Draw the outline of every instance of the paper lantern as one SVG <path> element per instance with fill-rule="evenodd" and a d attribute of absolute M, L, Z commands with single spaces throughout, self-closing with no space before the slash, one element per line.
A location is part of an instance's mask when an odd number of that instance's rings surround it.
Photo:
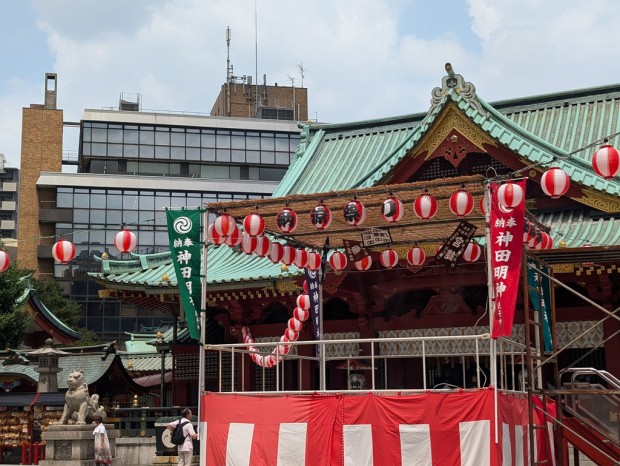
<path fill-rule="evenodd" d="M 297 307 L 299 307 L 307 311 L 310 307 L 310 298 L 308 294 L 302 294 L 297 297 L 296 301 Z"/>
<path fill-rule="evenodd" d="M 404 210 L 403 203 L 397 198 L 393 196 L 390 196 L 382 203 L 381 208 L 381 214 L 384 219 L 389 223 L 393 223 L 397 222 L 401 220 L 404 214 Z"/>
<path fill-rule="evenodd" d="M 486 215 L 485 201 L 485 197 L 484 196 L 480 198 L 479 205 L 480 212 L 484 215 Z"/>
<path fill-rule="evenodd" d="M 330 267 L 335 271 L 341 271 L 346 267 L 348 262 L 347 257 L 345 254 L 339 251 L 334 251 L 330 257 L 329 260 Z"/>
<path fill-rule="evenodd" d="M 242 233 L 239 228 L 236 228 L 231 235 L 230 235 L 226 238 L 225 242 L 228 246 L 233 247 L 237 246 L 242 243 L 243 236 L 245 236 L 246 235 Z"/>
<path fill-rule="evenodd" d="M 414 200 L 413 206 L 414 214 L 419 218 L 424 220 L 428 220 L 432 218 L 436 215 L 437 211 L 437 203 L 433 196 L 427 194 L 423 194 Z"/>
<path fill-rule="evenodd" d="M 541 234 L 541 239 L 539 243 L 535 247 L 535 249 L 552 249 L 553 245 L 553 240 L 551 236 L 546 232 L 542 231 Z"/>
<path fill-rule="evenodd" d="M 288 329 L 293 330 L 291 331 L 299 332 L 303 326 L 302 322 L 297 319 L 293 317 L 288 320 Z"/>
<path fill-rule="evenodd" d="M 407 256 L 407 262 L 412 266 L 417 267 L 422 265 L 425 261 L 425 253 L 423 249 L 418 247 L 413 247 L 408 250 Z"/>
<path fill-rule="evenodd" d="M 361 225 L 364 221 L 366 217 L 366 211 L 364 205 L 360 202 L 356 200 L 352 200 L 347 203 L 344 209 L 343 213 L 345 221 L 352 226 L 356 226 Z"/>
<path fill-rule="evenodd" d="M 614 147 L 610 145 L 603 145 L 600 149 L 595 152 L 592 159 L 592 165 L 595 172 L 600 176 L 606 179 L 612 179 L 620 173 L 620 155 Z"/>
<path fill-rule="evenodd" d="M 308 262 L 309 255 L 307 251 L 304 249 L 296 249 L 294 262 L 293 262 L 296 267 L 300 268 L 304 268 L 307 266 Z"/>
<path fill-rule="evenodd" d="M 8 269 L 8 268 L 10 264 L 10 259 L 7 253 L 1 250 L 0 251 L 0 273 L 3 272 Z"/>
<path fill-rule="evenodd" d="M 308 252 L 308 262 L 306 267 L 310 270 L 315 271 L 319 269 L 321 265 L 321 257 L 318 253 L 314 252 L 310 252 L 309 254 Z"/>
<path fill-rule="evenodd" d="M 284 334 L 289 341 L 297 341 L 297 340 L 299 336 L 299 332 L 297 331 L 292 330 L 289 328 L 287 328 L 284 333 Z"/>
<path fill-rule="evenodd" d="M 279 263 L 282 259 L 284 252 L 284 246 L 281 244 L 277 242 L 272 242 L 271 247 L 271 249 L 269 255 L 269 259 L 274 263 Z"/>
<path fill-rule="evenodd" d="M 208 227 L 207 232 L 207 240 L 213 244 L 216 245 L 220 245 L 225 243 L 226 239 L 220 235 L 216 232 L 214 224 L 210 224 Z"/>
<path fill-rule="evenodd" d="M 397 253 L 393 249 L 389 248 L 381 252 L 380 258 L 380 262 L 383 267 L 388 268 L 392 268 L 398 264 L 399 257 Z"/>
<path fill-rule="evenodd" d="M 225 239 L 233 233 L 237 228 L 235 219 L 231 216 L 226 214 L 222 214 L 215 219 L 214 226 L 214 231 L 218 234 Z"/>
<path fill-rule="evenodd" d="M 254 253 L 260 257 L 266 257 L 269 253 L 271 249 L 271 241 L 268 237 L 264 236 L 257 236 L 257 245 Z"/>
<path fill-rule="evenodd" d="M 55 260 L 62 264 L 66 264 L 74 259 L 76 253 L 75 246 L 70 242 L 62 239 L 55 243 L 52 248 L 52 254 Z"/>
<path fill-rule="evenodd" d="M 297 225 L 297 215 L 293 210 L 288 208 L 284 208 L 281 212 L 276 215 L 276 225 L 279 230 L 284 233 L 291 233 L 296 229 Z"/>
<path fill-rule="evenodd" d="M 369 255 L 360 260 L 355 262 L 354 265 L 356 269 L 360 271 L 364 271 L 369 270 L 372 265 L 372 259 Z"/>
<path fill-rule="evenodd" d="M 474 242 L 470 242 L 465 250 L 462 255 L 463 259 L 467 262 L 476 262 L 480 258 L 481 254 L 481 248 L 478 244 Z"/>
<path fill-rule="evenodd" d="M 527 220 L 525 220 L 523 238 L 523 243 L 526 244 L 534 237 L 536 233 L 535 230 L 535 225 Z"/>
<path fill-rule="evenodd" d="M 306 280 L 304 280 L 302 286 L 305 294 L 309 294 L 309 288 L 308 281 Z"/>
<path fill-rule="evenodd" d="M 541 243 L 542 239 L 542 230 L 541 230 L 537 227 L 534 228 L 534 233 L 531 238 L 527 243 L 527 246 L 531 249 L 537 249 L 537 246 Z"/>
<path fill-rule="evenodd" d="M 131 252 L 135 249 L 137 242 L 136 235 L 132 232 L 123 228 L 121 231 L 116 234 L 114 242 L 116 249 L 123 253 L 127 253 Z"/>
<path fill-rule="evenodd" d="M 499 187 L 497 195 L 498 201 L 500 205 L 509 209 L 512 209 L 516 207 L 523 201 L 524 195 L 523 190 L 520 185 L 508 182 Z"/>
<path fill-rule="evenodd" d="M 462 217 L 470 214 L 473 209 L 474 205 L 474 200 L 472 195 L 467 191 L 462 189 L 457 191 L 452 194 L 449 200 L 449 207 L 452 212 L 459 217 Z"/>
<path fill-rule="evenodd" d="M 561 168 L 553 167 L 543 173 L 541 180 L 541 187 L 544 193 L 554 199 L 560 198 L 562 196 L 567 192 L 570 186 L 570 178 Z"/>
<path fill-rule="evenodd" d="M 251 236 L 247 234 L 243 234 L 241 244 L 241 250 L 246 254 L 251 254 L 255 252 L 258 244 L 258 238 L 254 236 Z"/>
<path fill-rule="evenodd" d="M 309 315 L 309 311 L 300 307 L 296 307 L 293 312 L 293 316 L 298 320 L 302 322 L 306 321 L 308 319 Z"/>
<path fill-rule="evenodd" d="M 263 234 L 265 227 L 265 223 L 263 218 L 259 215 L 255 213 L 251 213 L 246 216 L 243 221 L 243 228 L 246 234 L 250 236 L 259 236 Z"/>
<path fill-rule="evenodd" d="M 292 246 L 288 245 L 284 245 L 286 246 L 283 246 L 283 252 L 281 260 L 280 260 L 283 264 L 287 265 L 291 265 L 295 259 L 296 253 L 296 249 Z"/>
<path fill-rule="evenodd" d="M 313 225 L 319 230 L 323 230 L 327 228 L 331 223 L 332 219 L 332 215 L 330 210 L 325 204 L 319 204 L 314 207 L 310 213 L 310 220 Z"/>

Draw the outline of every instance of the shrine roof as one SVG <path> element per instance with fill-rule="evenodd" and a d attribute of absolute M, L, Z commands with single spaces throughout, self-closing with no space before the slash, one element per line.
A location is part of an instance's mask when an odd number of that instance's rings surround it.
<path fill-rule="evenodd" d="M 314 124 L 302 125 L 302 138 L 286 175 L 274 193 L 273 197 L 373 186 L 383 181 L 425 136 L 444 109 L 451 104 L 456 105 L 469 120 L 500 145 L 508 148 L 529 164 L 550 164 L 563 168 L 574 182 L 614 195 L 620 194 L 620 183 L 614 180 L 608 181 L 596 175 L 591 167 L 590 159 L 598 144 L 575 153 L 577 149 L 594 142 L 600 143 L 603 138 L 620 131 L 620 85 L 616 85 L 571 91 L 492 103 L 488 103 L 478 97 L 472 84 L 465 82 L 463 88 L 444 86 L 433 91 L 434 101 L 428 112 L 390 118 L 340 124 Z"/>

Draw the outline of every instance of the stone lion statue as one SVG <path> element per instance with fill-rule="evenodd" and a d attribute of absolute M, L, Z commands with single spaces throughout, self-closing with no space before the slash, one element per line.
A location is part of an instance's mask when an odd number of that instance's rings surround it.
<path fill-rule="evenodd" d="M 99 405 L 99 397 L 96 393 L 90 396 L 88 390 L 83 371 L 75 371 L 70 373 L 67 379 L 67 384 L 69 388 L 65 396 L 65 403 L 63 413 L 59 421 L 59 424 L 75 423 L 81 425 L 92 422 L 92 418 L 96 415 L 101 416 L 105 421 L 106 415 L 103 407 Z"/>

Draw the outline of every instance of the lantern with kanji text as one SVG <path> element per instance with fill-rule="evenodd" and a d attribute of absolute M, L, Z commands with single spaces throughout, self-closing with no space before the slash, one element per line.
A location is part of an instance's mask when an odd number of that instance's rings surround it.
<path fill-rule="evenodd" d="M 310 220 L 313 225 L 319 230 L 324 230 L 331 224 L 332 218 L 331 212 L 329 208 L 324 204 L 320 203 L 313 208 L 310 213 Z"/>
<path fill-rule="evenodd" d="M 366 217 L 366 211 L 364 205 L 360 202 L 355 199 L 348 202 L 343 211 L 344 218 L 347 223 L 352 226 L 356 226 L 361 225 L 364 221 Z"/>
<path fill-rule="evenodd" d="M 276 215 L 276 225 L 279 230 L 283 233 L 292 233 L 296 229 L 297 225 L 297 216 L 293 209 L 285 208 Z"/>
<path fill-rule="evenodd" d="M 397 197 L 391 196 L 384 200 L 381 206 L 381 214 L 384 219 L 385 220 L 390 223 L 394 223 L 400 221 L 404 214 L 404 209 L 403 204 Z"/>

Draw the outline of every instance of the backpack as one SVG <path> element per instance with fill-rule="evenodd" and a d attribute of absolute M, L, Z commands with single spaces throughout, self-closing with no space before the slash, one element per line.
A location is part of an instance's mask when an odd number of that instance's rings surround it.
<path fill-rule="evenodd" d="M 174 427 L 170 438 L 171 442 L 175 445 L 182 445 L 185 441 L 186 437 L 183 432 L 183 426 L 189 423 L 189 421 L 181 422 L 181 418 L 178 423 Z"/>

